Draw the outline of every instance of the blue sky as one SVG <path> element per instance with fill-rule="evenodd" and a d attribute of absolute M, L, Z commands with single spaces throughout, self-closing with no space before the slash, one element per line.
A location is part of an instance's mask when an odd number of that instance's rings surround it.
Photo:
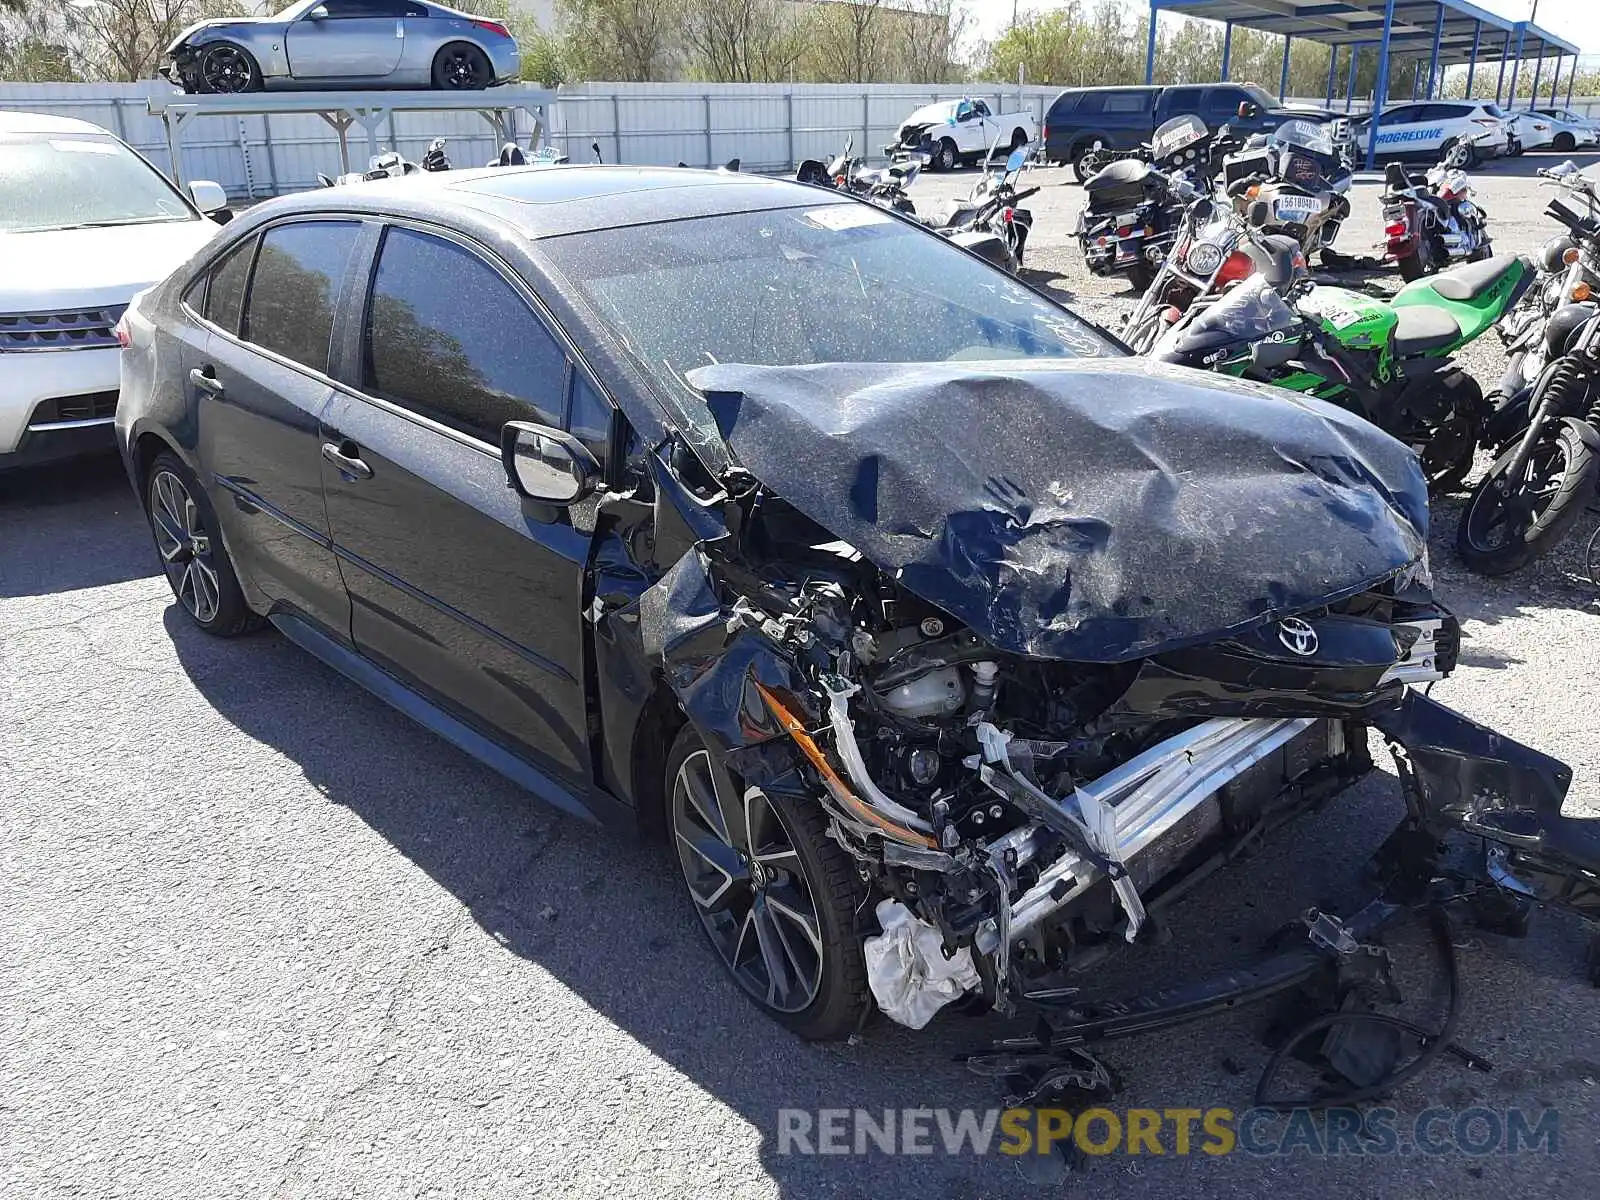
<path fill-rule="evenodd" d="M 1587 54 L 1600 55 L 1600 21 L 1596 21 L 1597 0 L 1539 0 L 1536 22 L 1543 28 L 1577 45 Z M 966 7 L 973 14 L 978 38 L 991 39 L 1004 30 L 1012 18 L 1014 0 L 966 0 Z M 1532 8 L 1532 0 L 1472 0 L 1478 7 L 1515 20 L 1527 19 Z M 1059 7 L 1067 0 L 1018 0 L 1021 12 Z M 1143 11 L 1147 6 L 1144 0 L 1123 0 L 1131 8 Z M 1175 19 L 1167 15 L 1163 21 Z"/>

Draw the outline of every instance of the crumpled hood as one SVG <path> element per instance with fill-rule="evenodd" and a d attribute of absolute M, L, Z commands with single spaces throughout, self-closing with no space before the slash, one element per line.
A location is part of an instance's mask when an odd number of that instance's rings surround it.
<path fill-rule="evenodd" d="M 65 309 L 75 305 L 125 304 L 135 293 L 165 278 L 214 237 L 221 227 L 209 219 L 196 221 L 162 222 L 140 225 L 0 234 L 0 312 L 28 312 Z"/>
<path fill-rule="evenodd" d="M 925 106 L 915 111 L 901 123 L 901 128 L 950 124 L 953 119 L 953 113 L 948 102 Z"/>
<path fill-rule="evenodd" d="M 269 15 L 264 16 L 245 16 L 207 19 L 196 22 L 187 27 L 170 42 L 164 50 L 164 54 L 170 56 L 189 39 L 201 30 L 222 29 L 233 26 L 246 25 L 281 24 L 276 17 Z"/>
<path fill-rule="evenodd" d="M 1426 488 L 1413 453 L 1385 433 L 1333 406 L 1300 395 L 1136 359 L 1052 363 L 830 364 L 797 368 L 718 364 L 691 372 L 739 462 L 772 490 L 924 599 L 943 608 L 1001 650 L 1069 661 L 1119 662 L 1222 636 L 1364 590 L 1419 558 L 1426 544 Z"/>

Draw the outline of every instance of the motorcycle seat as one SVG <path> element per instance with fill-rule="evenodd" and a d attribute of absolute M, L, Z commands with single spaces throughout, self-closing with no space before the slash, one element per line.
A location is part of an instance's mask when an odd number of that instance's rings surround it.
<path fill-rule="evenodd" d="M 1462 328 L 1453 316 L 1441 309 L 1423 306 L 1395 308 L 1397 320 L 1391 338 L 1394 354 L 1400 358 L 1415 356 L 1452 344 L 1462 337 Z"/>
<path fill-rule="evenodd" d="M 1098 192 L 1141 185 L 1148 176 L 1156 172 L 1151 164 L 1137 159 L 1120 159 L 1110 163 L 1090 177 L 1083 185 L 1085 191 L 1091 196 Z"/>
<path fill-rule="evenodd" d="M 1440 273 L 1431 280 L 1432 289 L 1447 300 L 1462 302 L 1474 300 L 1492 288 L 1500 279 L 1517 266 L 1518 260 L 1515 255 L 1501 255 L 1477 262 L 1471 263 Z"/>

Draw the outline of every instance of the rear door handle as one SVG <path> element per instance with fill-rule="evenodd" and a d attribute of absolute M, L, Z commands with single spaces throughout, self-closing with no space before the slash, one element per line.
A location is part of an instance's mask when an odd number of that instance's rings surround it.
<path fill-rule="evenodd" d="M 338 444 L 330 442 L 322 444 L 321 453 L 323 459 L 336 467 L 348 479 L 370 479 L 373 475 L 372 468 L 360 458 L 359 448 L 352 441 L 346 440 Z"/>
<path fill-rule="evenodd" d="M 223 385 L 217 377 L 214 368 L 209 365 L 191 369 L 189 376 L 191 383 L 200 390 L 213 397 L 222 397 L 224 390 Z"/>

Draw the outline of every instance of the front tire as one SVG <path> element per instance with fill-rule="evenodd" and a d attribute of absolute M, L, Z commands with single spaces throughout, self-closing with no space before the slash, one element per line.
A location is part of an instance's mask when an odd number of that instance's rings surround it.
<path fill-rule="evenodd" d="M 237 94 L 262 90 L 262 81 L 258 65 L 248 51 L 232 43 L 220 42 L 206 48 L 201 55 L 196 73 L 197 91 L 202 94 Z"/>
<path fill-rule="evenodd" d="M 666 765 L 667 827 L 689 896 L 714 951 L 736 983 L 773 1018 L 807 1040 L 837 1040 L 859 1029 L 872 1005 L 857 914 L 866 908 L 866 892 L 852 859 L 826 835 L 828 821 L 821 807 L 740 783 L 705 746 L 692 725 L 685 725 L 675 740 Z"/>
<path fill-rule="evenodd" d="M 1561 540 L 1581 515 L 1600 480 L 1600 437 L 1584 422 L 1564 417 L 1552 435 L 1542 437 L 1530 455 L 1525 477 L 1510 495 L 1500 490 L 1518 448 L 1514 445 L 1506 450 L 1472 494 L 1458 528 L 1457 547 L 1467 567 L 1483 575 L 1505 575 L 1529 564 Z"/>
<path fill-rule="evenodd" d="M 1553 150 L 1562 153 L 1571 153 L 1576 147 L 1576 139 L 1571 133 L 1563 132 L 1554 137 Z"/>
<path fill-rule="evenodd" d="M 260 626 L 260 618 L 249 609 L 223 542 L 214 509 L 187 466 L 176 455 L 164 450 L 153 460 L 146 478 L 144 493 L 146 511 L 160 560 L 176 599 L 197 627 L 215 637 L 234 637 Z"/>
<path fill-rule="evenodd" d="M 935 170 L 947 172 L 954 170 L 958 163 L 958 149 L 954 141 L 949 138 L 939 140 L 933 162 Z"/>
<path fill-rule="evenodd" d="M 493 82 L 493 70 L 486 54 L 476 46 L 465 43 L 452 43 L 442 48 L 435 57 L 432 72 L 433 87 L 437 90 L 486 90 Z"/>

